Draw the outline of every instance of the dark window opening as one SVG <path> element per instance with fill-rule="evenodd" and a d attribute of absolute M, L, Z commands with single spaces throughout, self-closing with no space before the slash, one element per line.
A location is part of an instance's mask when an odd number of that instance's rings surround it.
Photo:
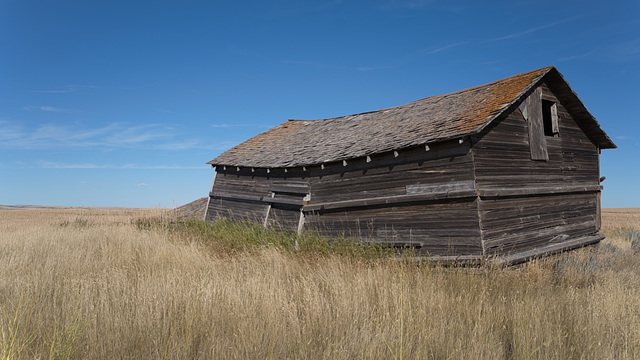
<path fill-rule="evenodd" d="M 557 108 L 555 102 L 546 100 L 542 100 L 542 110 L 544 129 L 544 134 L 551 137 L 558 136 L 558 123 Z"/>

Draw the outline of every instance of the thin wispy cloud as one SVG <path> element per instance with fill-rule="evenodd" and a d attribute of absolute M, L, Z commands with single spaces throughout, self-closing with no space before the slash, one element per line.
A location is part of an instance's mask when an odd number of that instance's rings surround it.
<path fill-rule="evenodd" d="M 166 113 L 176 113 L 173 111 L 161 108 L 153 107 L 152 109 L 159 112 Z"/>
<path fill-rule="evenodd" d="M 150 185 L 146 183 L 140 183 L 135 185 L 137 186 L 135 187 L 146 187 Z"/>
<path fill-rule="evenodd" d="M 46 161 L 38 161 L 36 168 L 53 169 L 103 169 L 112 168 L 111 165 L 101 165 L 89 163 L 84 163 L 66 164 L 54 162 Z"/>
<path fill-rule="evenodd" d="M 109 89 L 106 87 L 91 85 L 67 85 L 63 87 L 56 89 L 43 89 L 33 90 L 30 92 L 36 93 L 57 94 L 68 93 L 72 93 L 77 91 L 81 89 Z"/>
<path fill-rule="evenodd" d="M 225 123 L 221 124 L 212 124 L 211 127 L 214 128 L 224 128 L 222 129 L 231 128 L 240 128 L 244 127 L 261 128 L 268 128 L 268 126 L 257 124 L 230 124 Z"/>
<path fill-rule="evenodd" d="M 56 94 L 65 93 L 69 93 L 77 91 L 75 90 L 77 89 L 65 88 L 67 89 L 55 90 L 33 90 L 30 92 L 37 93 Z"/>
<path fill-rule="evenodd" d="M 581 54 L 567 56 L 559 58 L 554 62 L 562 62 L 576 60 L 587 58 L 593 56 L 596 51 L 595 50 L 591 50 L 591 51 Z"/>
<path fill-rule="evenodd" d="M 298 65 L 312 68 L 325 69 L 352 71 L 367 72 L 365 71 L 381 70 L 393 68 L 393 66 L 370 66 L 366 65 L 352 66 L 319 62 L 313 61 L 290 59 L 284 59 L 284 60 L 271 57 L 255 51 L 241 48 L 234 45 L 229 47 L 228 46 L 228 51 L 232 53 L 265 61 L 276 63 L 291 65 Z"/>
<path fill-rule="evenodd" d="M 287 60 L 283 60 L 282 63 L 286 64 L 301 65 L 314 68 L 327 69 L 339 70 L 356 71 L 364 72 L 368 71 L 381 70 L 393 68 L 392 66 L 347 66 L 316 62 L 309 61 Z"/>
<path fill-rule="evenodd" d="M 422 49 L 408 54 L 396 60 L 394 66 L 388 66 L 388 68 L 396 68 L 420 58 L 437 54 L 445 52 L 460 46 L 465 45 L 469 43 L 468 41 L 459 41 L 442 45 L 434 46 Z"/>
<path fill-rule="evenodd" d="M 35 165 L 27 166 L 25 167 L 31 167 L 47 169 L 102 169 L 125 170 L 195 170 L 208 169 L 208 165 L 196 166 L 172 165 L 151 165 L 129 164 L 124 164 L 120 165 L 110 164 L 80 163 L 66 163 L 46 161 L 38 161 Z"/>
<path fill-rule="evenodd" d="M 421 55 L 430 55 L 442 52 L 467 43 L 466 41 L 462 42 L 459 42 L 453 43 L 438 47 L 434 49 L 424 51 Z"/>
<path fill-rule="evenodd" d="M 615 62 L 632 61 L 636 61 L 640 60 L 640 37 L 629 41 L 616 43 L 611 44 L 606 54 L 607 59 Z"/>
<path fill-rule="evenodd" d="M 13 149 L 32 150 L 36 149 L 85 148 L 98 148 L 102 150 L 127 149 L 142 149 L 176 151 L 199 148 L 204 149 L 212 148 L 209 144 L 193 139 L 181 138 L 179 133 L 171 126 L 160 124 L 152 124 L 133 126 L 128 126 L 122 123 L 114 123 L 95 128 L 86 128 L 75 125 L 43 124 L 34 128 L 25 128 L 5 121 L 0 123 L 0 149 Z"/>
<path fill-rule="evenodd" d="M 66 113 L 77 113 L 81 112 L 79 110 L 71 109 L 60 108 L 51 106 L 26 106 L 23 110 L 30 111 L 43 111 L 47 112 Z"/>
<path fill-rule="evenodd" d="M 381 10 L 407 9 L 412 10 L 418 10 L 426 8 L 431 5 L 436 1 L 434 0 L 391 0 L 377 7 Z"/>
<path fill-rule="evenodd" d="M 576 16 L 573 17 L 554 22 L 530 28 L 526 30 L 517 32 L 494 38 L 488 40 L 485 42 L 494 42 L 512 39 L 521 37 L 538 31 L 557 26 L 558 25 L 574 21 L 585 16 Z"/>

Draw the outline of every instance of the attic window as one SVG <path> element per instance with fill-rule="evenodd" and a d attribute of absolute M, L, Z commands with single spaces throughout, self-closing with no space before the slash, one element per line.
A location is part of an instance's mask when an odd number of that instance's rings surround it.
<path fill-rule="evenodd" d="M 553 137 L 557 137 L 559 132 L 558 129 L 558 122 L 557 107 L 555 102 L 546 100 L 542 100 L 542 110 L 544 129 L 545 136 Z"/>

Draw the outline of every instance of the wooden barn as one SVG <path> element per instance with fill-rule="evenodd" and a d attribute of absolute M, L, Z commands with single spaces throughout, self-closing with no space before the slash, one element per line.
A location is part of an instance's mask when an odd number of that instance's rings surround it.
<path fill-rule="evenodd" d="M 290 120 L 260 134 L 225 152 L 208 163 L 216 168 L 205 219 L 228 217 L 299 231 L 311 229 L 329 237 L 354 236 L 368 242 L 381 242 L 396 246 L 411 246 L 423 255 L 445 260 L 495 260 L 515 262 L 533 257 L 599 242 L 604 238 L 600 233 L 600 195 L 599 150 L 616 147 L 554 66 L 550 66 L 458 92 L 426 98 L 392 108 L 321 120 Z"/>

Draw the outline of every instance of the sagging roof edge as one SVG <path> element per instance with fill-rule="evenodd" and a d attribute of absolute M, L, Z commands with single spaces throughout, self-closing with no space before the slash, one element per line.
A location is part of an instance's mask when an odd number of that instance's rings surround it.
<path fill-rule="evenodd" d="M 376 152 L 361 156 L 348 157 L 335 160 L 326 161 L 326 162 L 292 166 L 284 167 L 257 167 L 232 164 L 216 163 L 212 160 L 206 163 L 212 167 L 225 167 L 243 169 L 266 170 L 282 170 L 299 169 L 320 167 L 343 162 L 347 162 L 359 159 L 369 158 L 369 157 L 388 153 L 404 151 L 408 149 L 413 149 L 419 147 L 425 147 L 425 152 L 427 147 L 434 146 L 438 144 L 449 142 L 457 140 L 459 144 L 461 144 L 468 140 L 470 136 L 475 134 L 475 131 L 473 134 L 440 139 L 426 143 Z"/>
<path fill-rule="evenodd" d="M 592 123 L 592 125 L 595 125 L 596 135 L 600 136 L 603 141 L 599 141 L 597 144 L 600 149 L 613 149 L 617 148 L 617 146 L 606 133 L 592 114 L 588 110 L 582 102 L 575 92 L 564 78 L 564 76 L 554 67 L 552 67 L 553 73 L 557 78 L 558 80 L 562 81 L 563 85 L 569 90 L 571 99 L 569 100 L 576 102 L 578 109 L 578 115 L 582 115 L 587 117 Z M 578 124 L 584 131 L 585 129 L 583 127 L 585 124 L 578 122 Z M 585 132 L 591 139 L 591 137 L 587 131 Z M 570 109 L 567 110 L 571 111 Z"/>

